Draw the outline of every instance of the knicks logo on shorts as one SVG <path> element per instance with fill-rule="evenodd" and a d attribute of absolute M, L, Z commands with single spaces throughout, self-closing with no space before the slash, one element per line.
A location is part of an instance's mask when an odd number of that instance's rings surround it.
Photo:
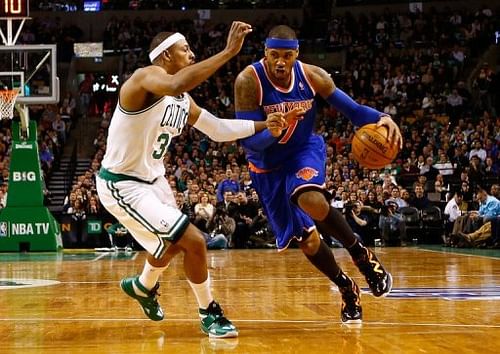
<path fill-rule="evenodd" d="M 308 181 L 317 176 L 318 176 L 319 172 L 316 170 L 310 167 L 305 167 L 301 169 L 296 173 L 296 177 L 303 180 Z"/>

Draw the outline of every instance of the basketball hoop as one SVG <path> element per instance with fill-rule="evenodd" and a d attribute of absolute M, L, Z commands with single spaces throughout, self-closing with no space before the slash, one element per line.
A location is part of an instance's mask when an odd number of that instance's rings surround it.
<path fill-rule="evenodd" d="M 19 90 L 0 90 L 0 119 L 12 119 L 14 115 L 14 108 L 16 99 L 19 93 Z"/>

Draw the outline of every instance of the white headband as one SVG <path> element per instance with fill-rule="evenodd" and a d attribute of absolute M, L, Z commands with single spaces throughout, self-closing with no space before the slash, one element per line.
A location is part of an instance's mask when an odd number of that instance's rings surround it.
<path fill-rule="evenodd" d="M 149 55 L 150 61 L 153 62 L 162 52 L 166 50 L 179 40 L 182 40 L 186 38 L 181 34 L 177 32 L 173 34 L 168 37 L 154 49 L 153 49 Z"/>

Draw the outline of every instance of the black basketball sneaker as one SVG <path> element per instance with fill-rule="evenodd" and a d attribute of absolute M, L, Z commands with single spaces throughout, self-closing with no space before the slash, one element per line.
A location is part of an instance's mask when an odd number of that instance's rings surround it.
<path fill-rule="evenodd" d="M 365 278 L 372 292 L 375 297 L 386 296 L 392 290 L 392 275 L 386 271 L 372 251 L 365 247 L 365 251 L 363 255 L 358 258 L 353 260 L 356 265 Z"/>
<path fill-rule="evenodd" d="M 355 282 L 351 280 L 352 284 L 353 285 L 342 288 L 338 287 L 342 297 L 341 320 L 343 324 L 362 324 L 362 308 L 360 302 L 360 292 L 359 288 Z"/>

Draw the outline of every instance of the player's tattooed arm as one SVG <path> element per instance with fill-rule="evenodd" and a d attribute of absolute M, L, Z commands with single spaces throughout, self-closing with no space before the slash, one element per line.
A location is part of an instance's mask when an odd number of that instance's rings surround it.
<path fill-rule="evenodd" d="M 244 112 L 249 113 L 254 116 L 253 120 L 264 120 L 264 116 L 259 105 L 260 88 L 257 84 L 254 72 L 251 67 L 246 67 L 237 77 L 235 83 L 235 109 L 237 113 L 236 116 L 238 116 L 238 112 Z M 278 112 L 267 115 L 266 120 L 267 128 L 274 137 L 280 136 L 282 131 L 287 125 L 283 113 Z"/>
<path fill-rule="evenodd" d="M 256 81 L 255 76 L 250 67 L 246 67 L 237 77 L 235 83 L 235 108 L 236 112 L 250 111 L 254 111 L 259 109 L 258 95 L 258 87 Z"/>

